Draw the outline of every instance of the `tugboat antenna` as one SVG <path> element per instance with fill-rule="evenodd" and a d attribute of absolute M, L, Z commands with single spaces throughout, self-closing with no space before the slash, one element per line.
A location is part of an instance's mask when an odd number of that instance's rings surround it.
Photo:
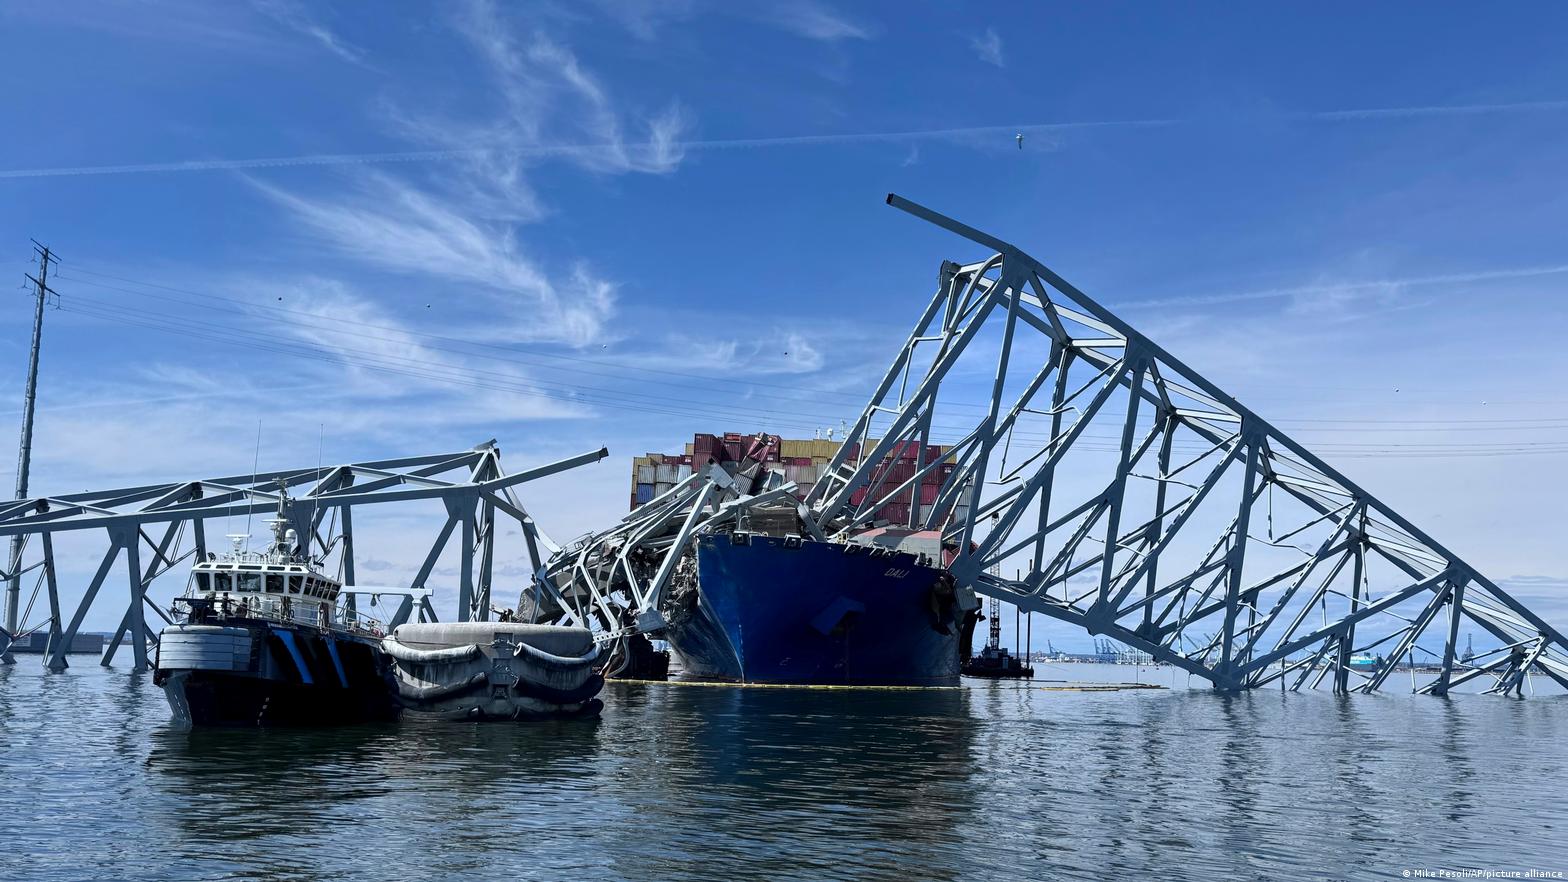
<path fill-rule="evenodd" d="M 247 519 L 246 524 L 247 546 L 246 550 L 248 551 L 248 538 L 251 531 L 251 526 L 253 495 L 259 469 L 259 449 L 261 441 L 262 419 L 258 415 L 258 422 L 257 437 L 253 459 L 253 474 L 251 484 L 246 493 L 247 503 Z"/>

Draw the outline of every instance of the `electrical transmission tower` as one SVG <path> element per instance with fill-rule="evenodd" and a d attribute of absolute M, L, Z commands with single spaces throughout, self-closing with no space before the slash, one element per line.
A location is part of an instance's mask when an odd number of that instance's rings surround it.
<path fill-rule="evenodd" d="M 58 261 L 48 248 L 34 241 L 33 245 L 39 257 L 37 277 L 26 273 L 26 278 L 33 283 L 35 300 L 28 373 L 26 382 L 18 464 L 17 468 L 15 500 L 27 500 L 38 370 L 44 309 L 48 296 L 54 293 L 47 285 L 50 264 Z M 8 650 L 12 638 L 18 627 L 22 554 L 25 539 L 20 535 L 12 536 L 7 578 L 4 634 L 0 636 L 0 661 L 11 662 Z"/>

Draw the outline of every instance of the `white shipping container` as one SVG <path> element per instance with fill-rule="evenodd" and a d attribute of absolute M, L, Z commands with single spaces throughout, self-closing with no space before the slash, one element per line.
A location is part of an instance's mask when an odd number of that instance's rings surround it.
<path fill-rule="evenodd" d="M 655 483 L 656 479 L 656 470 L 654 466 L 650 465 L 641 465 L 637 467 L 637 483 L 650 484 Z"/>
<path fill-rule="evenodd" d="M 677 480 L 677 465 L 669 464 L 661 464 L 656 467 L 656 483 L 673 483 Z"/>
<path fill-rule="evenodd" d="M 692 476 L 693 471 L 693 466 L 683 464 L 677 467 L 677 482 L 682 481 Z"/>

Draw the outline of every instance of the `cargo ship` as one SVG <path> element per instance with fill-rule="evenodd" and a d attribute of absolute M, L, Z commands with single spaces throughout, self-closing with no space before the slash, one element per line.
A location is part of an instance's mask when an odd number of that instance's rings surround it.
<path fill-rule="evenodd" d="M 840 445 L 830 440 L 791 441 L 765 435 L 697 435 L 684 454 L 651 454 L 634 460 L 630 524 L 583 541 L 562 553 L 550 571 L 557 596 L 588 595 L 583 573 L 607 573 L 591 590 L 635 595 L 639 586 L 660 585 L 654 610 L 640 610 L 636 631 L 667 643 L 674 673 L 686 678 L 768 684 L 956 686 L 979 612 L 973 592 L 959 588 L 945 568 L 955 550 L 944 547 L 941 530 L 919 530 L 910 525 L 934 502 L 940 482 L 951 474 L 951 463 L 931 470 L 928 479 L 882 508 L 870 527 L 830 542 L 816 537 L 803 521 L 799 505 Z M 712 515 L 683 540 L 676 535 L 684 521 L 701 522 L 710 510 L 693 513 L 690 499 L 705 470 L 719 470 L 732 483 L 729 508 L 711 502 Z M 912 479 L 916 465 L 893 456 L 887 465 L 894 480 Z M 614 659 L 610 667 L 628 677 L 649 675 Z M 726 519 L 737 500 L 765 500 Z M 931 446 L 926 463 L 947 456 L 947 449 Z M 624 623 L 603 622 L 612 633 Z"/>
<path fill-rule="evenodd" d="M 672 606 L 679 609 L 662 633 L 685 677 L 771 684 L 892 685 L 955 685 L 958 681 L 963 614 L 951 577 L 915 552 L 869 544 L 804 541 L 796 538 L 734 532 L 700 536 L 696 544 L 696 579 L 674 592 Z"/>

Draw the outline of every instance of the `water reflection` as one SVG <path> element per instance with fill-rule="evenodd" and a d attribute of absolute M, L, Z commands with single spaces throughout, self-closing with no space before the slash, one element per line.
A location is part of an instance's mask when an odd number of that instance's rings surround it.
<path fill-rule="evenodd" d="M 280 879 L 493 878 L 739 879 L 1112 878 L 1267 878 L 1395 875 L 1403 867 L 1468 865 L 1553 869 L 1568 865 L 1568 810 L 1549 785 L 1568 761 L 1568 700 L 1259 693 L 1228 697 L 1206 690 L 1127 693 L 1050 692 L 1015 683 L 931 692 L 823 691 L 612 685 L 603 720 L 518 725 L 427 722 L 324 730 L 192 731 L 171 728 L 162 695 L 145 678 L 83 665 L 60 677 L 22 666 L 0 671 L 0 757 L 8 784 L 1 806 L 12 821 L 0 852 L 0 879 L 234 877 Z"/>

